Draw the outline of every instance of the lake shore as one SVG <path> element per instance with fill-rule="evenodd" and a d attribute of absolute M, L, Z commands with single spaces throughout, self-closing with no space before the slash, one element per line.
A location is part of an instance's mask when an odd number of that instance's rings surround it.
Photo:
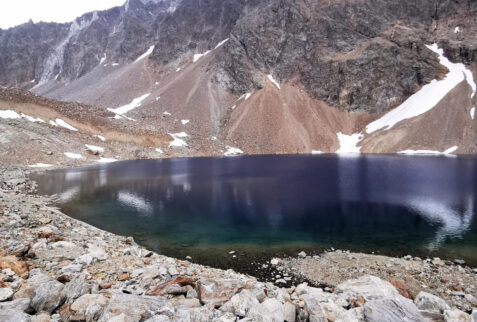
<path fill-rule="evenodd" d="M 4 321 L 146 321 L 259 321 L 380 321 L 403 314 L 413 321 L 427 319 L 453 321 L 471 321 L 470 312 L 477 320 L 477 270 L 462 263 L 454 263 L 438 259 L 400 258 L 336 251 L 309 257 L 302 253 L 299 258 L 273 258 L 267 263 L 258 263 L 257 270 L 264 269 L 276 274 L 274 283 L 259 281 L 254 277 L 237 273 L 232 270 L 221 270 L 157 254 L 140 246 L 131 238 L 114 235 L 71 218 L 51 206 L 52 198 L 37 195 L 35 183 L 28 179 L 29 169 L 2 166 L 0 188 L 0 320 Z M 310 285 L 301 284 L 287 285 L 287 279 L 293 276 L 299 281 L 308 280 Z"/>

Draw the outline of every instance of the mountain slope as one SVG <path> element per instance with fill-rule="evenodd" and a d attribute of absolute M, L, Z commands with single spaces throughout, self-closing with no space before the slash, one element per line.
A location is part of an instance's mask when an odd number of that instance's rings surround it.
<path fill-rule="evenodd" d="M 456 146 L 454 153 L 476 153 L 477 122 L 471 115 L 477 99 L 472 94 L 477 68 L 477 3 L 473 1 L 402 0 L 398 2 L 386 0 L 326 0 L 318 1 L 296 0 L 223 0 L 128 0 L 124 6 L 84 15 L 71 24 L 28 24 L 0 32 L 0 83 L 6 86 L 23 87 L 45 97 L 94 105 L 100 110 L 136 105 L 125 114 L 106 121 L 121 127 L 136 127 L 156 132 L 173 140 L 174 133 L 185 133 L 187 147 L 161 146 L 173 155 L 221 155 L 231 146 L 248 153 L 294 153 L 359 151 L 370 153 L 383 153 L 416 150 L 444 151 Z M 418 112 L 422 104 L 409 105 L 407 99 L 425 91 L 429 84 L 443 80 L 450 75 L 448 65 L 442 63 L 442 57 L 462 66 L 465 76 L 441 93 L 437 102 L 427 110 L 402 119 L 391 129 L 368 132 L 367 127 L 371 122 L 408 106 Z M 429 46 L 433 43 L 444 54 L 438 55 Z"/>

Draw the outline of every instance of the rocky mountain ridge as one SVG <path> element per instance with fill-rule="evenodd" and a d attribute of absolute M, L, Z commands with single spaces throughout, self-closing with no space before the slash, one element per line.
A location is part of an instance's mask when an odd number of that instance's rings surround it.
<path fill-rule="evenodd" d="M 102 109 L 114 109 L 145 96 L 140 108 L 128 113 L 144 127 L 164 133 L 184 132 L 177 122 L 189 120 L 186 134 L 199 140 L 194 150 L 210 150 L 216 141 L 225 146 L 238 147 L 246 153 L 276 153 L 353 151 L 387 153 L 406 151 L 445 151 L 457 145 L 457 153 L 476 153 L 476 127 L 472 111 L 477 103 L 473 94 L 464 99 L 464 92 L 474 89 L 477 67 L 477 3 L 469 0 L 448 1 L 330 0 L 313 1 L 301 0 L 164 0 L 158 1 L 128 0 L 123 6 L 87 14 L 68 24 L 27 24 L 7 30 L 0 30 L 0 85 L 28 89 L 39 95 L 61 100 L 90 104 Z M 454 88 L 447 88 L 445 98 L 431 110 L 440 112 L 417 113 L 411 122 L 402 120 L 395 129 L 372 135 L 365 130 L 365 126 L 403 104 L 427 85 L 447 78 L 450 70 L 441 62 L 443 57 L 453 64 L 462 64 L 470 73 Z M 348 141 L 354 135 L 357 141 L 351 149 L 343 148 L 339 133 Z M 435 43 L 444 52 L 441 57 L 428 48 Z M 452 122 L 442 123 L 442 113 L 456 116 Z M 431 124 L 442 131 L 422 133 Z M 177 155 L 196 155 L 193 151 L 181 151 Z M 172 113 L 174 120 L 164 119 Z"/>

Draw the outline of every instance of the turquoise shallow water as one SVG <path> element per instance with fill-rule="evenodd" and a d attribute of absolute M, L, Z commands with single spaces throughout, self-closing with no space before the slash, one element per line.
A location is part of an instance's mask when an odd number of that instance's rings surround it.
<path fill-rule="evenodd" d="M 199 262 L 220 266 L 231 266 L 229 250 L 234 249 L 248 260 L 256 256 L 267 256 L 278 253 L 293 254 L 302 249 L 312 252 L 330 247 L 395 255 L 440 256 L 444 258 L 463 258 L 473 265 L 477 264 L 477 229 L 475 203 L 477 192 L 477 157 L 452 157 L 370 156 L 344 157 L 333 155 L 315 156 L 259 156 L 224 158 L 201 158 L 129 161 L 78 169 L 56 170 L 35 177 L 43 194 L 59 194 L 61 208 L 69 215 L 108 231 L 133 237 L 140 243 L 164 254 L 181 258 L 191 256 Z"/>

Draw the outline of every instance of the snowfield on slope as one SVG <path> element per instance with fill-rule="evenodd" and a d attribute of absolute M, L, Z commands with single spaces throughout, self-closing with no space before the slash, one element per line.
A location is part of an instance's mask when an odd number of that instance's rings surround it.
<path fill-rule="evenodd" d="M 51 120 L 49 122 L 50 125 L 62 127 L 72 131 L 77 131 L 79 130 L 75 128 L 63 120 L 58 118 L 55 121 Z"/>
<path fill-rule="evenodd" d="M 226 146 L 227 151 L 224 154 L 224 156 L 230 156 L 239 155 L 245 153 L 240 149 L 229 146 Z"/>
<path fill-rule="evenodd" d="M 176 134 L 169 133 L 169 135 L 174 139 L 171 143 L 170 141 L 169 147 L 186 147 L 188 146 L 186 142 L 182 139 L 188 137 L 188 134 L 184 132 L 179 132 L 181 133 L 174 133 Z"/>
<path fill-rule="evenodd" d="M 383 129 L 388 130 L 401 121 L 418 116 L 427 112 L 437 105 L 453 88 L 463 81 L 466 80 L 472 89 L 471 99 L 475 95 L 476 89 L 476 85 L 474 81 L 472 72 L 461 63 L 452 63 L 445 57 L 443 49 L 438 48 L 437 44 L 425 46 L 439 55 L 439 63 L 448 68 L 449 72 L 443 80 L 434 80 L 430 83 L 422 87 L 418 92 L 414 94 L 398 107 L 392 110 L 379 119 L 367 125 L 366 132 L 370 134 L 378 130 Z"/>
<path fill-rule="evenodd" d="M 360 153 L 360 151 L 361 147 L 357 147 L 357 145 L 363 138 L 364 137 L 362 133 L 357 133 L 350 135 L 346 135 L 338 131 L 337 136 L 340 144 L 340 148 L 335 152 L 339 154 Z"/>
<path fill-rule="evenodd" d="M 132 110 L 142 105 L 142 102 L 152 93 L 148 93 L 143 95 L 132 100 L 131 103 L 122 106 L 114 109 L 112 108 L 108 108 L 107 110 L 112 112 L 118 115 L 122 116 Z"/>
<path fill-rule="evenodd" d="M 413 155 L 449 155 L 456 151 L 458 148 L 458 146 L 454 146 L 450 148 L 443 152 L 431 150 L 406 150 L 398 152 L 398 154 Z"/>

